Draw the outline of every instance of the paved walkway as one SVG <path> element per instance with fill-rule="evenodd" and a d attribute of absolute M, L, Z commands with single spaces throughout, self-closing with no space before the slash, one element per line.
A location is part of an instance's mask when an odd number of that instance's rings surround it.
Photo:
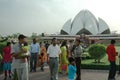
<path fill-rule="evenodd" d="M 108 72 L 109 71 L 95 70 L 82 70 L 82 74 L 81 77 L 82 75 L 82 80 L 107 80 Z M 49 77 L 50 77 L 49 73 L 49 69 L 47 68 L 46 67 L 44 72 L 40 71 L 40 69 L 37 70 L 37 72 L 33 72 L 29 74 L 29 79 L 32 80 L 50 80 Z M 59 79 L 57 80 L 67 80 L 67 76 L 62 74 L 59 74 Z M 120 80 L 120 75 L 116 75 L 116 80 Z M 0 80 L 3 80 L 3 75 L 0 75 Z"/>

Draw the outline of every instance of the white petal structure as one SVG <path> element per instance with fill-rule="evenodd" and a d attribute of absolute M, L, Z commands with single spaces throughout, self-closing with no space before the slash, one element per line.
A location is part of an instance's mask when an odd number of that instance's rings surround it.
<path fill-rule="evenodd" d="M 83 17 L 84 13 L 81 13 L 77 14 L 73 21 L 71 25 L 72 26 L 71 31 L 70 33 L 75 35 L 76 34 L 81 30 L 83 29 L 84 24 L 82 23 L 84 23 L 83 19 L 85 19 Z"/>
<path fill-rule="evenodd" d="M 101 34 L 110 33 L 110 30 L 107 24 L 103 19 L 99 18 L 98 17 L 99 25 L 99 33 Z"/>
<path fill-rule="evenodd" d="M 71 19 L 67 21 L 64 25 L 62 31 L 61 29 L 61 34 L 77 35 L 84 34 L 88 34 L 89 36 L 89 34 L 93 35 L 100 34 L 109 34 L 110 32 L 110 30 L 108 26 L 105 22 L 105 21 L 100 18 L 99 17 L 99 21 L 97 21 L 97 19 L 95 17 L 90 11 L 86 10 L 83 10 L 79 12 L 74 19 L 72 23 L 71 20 Z"/>
<path fill-rule="evenodd" d="M 61 31 L 62 34 L 70 34 L 71 28 L 71 19 L 69 19 L 63 26 L 62 30 Z"/>
<path fill-rule="evenodd" d="M 75 18 L 72 25 L 72 29 L 71 33 L 74 34 L 86 33 L 87 35 L 87 33 L 90 34 L 97 34 L 98 32 L 98 28 L 96 27 L 97 25 L 96 21 L 97 21 L 93 14 L 87 10 L 82 10 L 82 12 L 81 10 L 79 14 L 78 12 L 78 14 Z M 76 29 L 77 29 L 77 30 L 76 31 Z"/>

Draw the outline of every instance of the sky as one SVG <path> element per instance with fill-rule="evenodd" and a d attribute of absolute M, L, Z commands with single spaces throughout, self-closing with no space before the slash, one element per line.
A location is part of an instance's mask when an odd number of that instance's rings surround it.
<path fill-rule="evenodd" d="M 62 28 L 65 22 L 71 18 L 71 19 L 75 19 L 74 18 L 81 10 L 86 9 L 93 13 L 96 17 L 97 18 L 99 17 L 103 19 L 109 26 L 111 30 L 112 31 L 116 31 L 120 32 L 120 4 L 119 6 L 120 0 L 0 0 L 0 35 L 10 35 L 14 33 L 21 33 L 27 35 L 32 35 L 33 32 L 39 34 L 43 33 L 52 34 L 59 32 Z"/>

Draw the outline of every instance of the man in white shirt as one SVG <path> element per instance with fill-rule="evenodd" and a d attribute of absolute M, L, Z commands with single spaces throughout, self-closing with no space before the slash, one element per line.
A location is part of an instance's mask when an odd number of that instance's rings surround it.
<path fill-rule="evenodd" d="M 59 56 L 61 52 L 60 48 L 57 44 L 57 42 L 56 38 L 53 38 L 52 40 L 52 44 L 48 47 L 47 54 L 47 63 L 49 64 L 51 76 L 51 80 L 58 80 L 58 70 L 59 60 Z"/>
<path fill-rule="evenodd" d="M 27 56 L 21 56 L 19 55 L 24 54 L 28 51 L 26 49 L 25 51 L 22 47 L 22 44 L 26 43 L 25 42 L 25 38 L 27 38 L 23 35 L 19 35 L 18 39 L 19 41 L 19 42 L 15 44 L 12 48 L 12 52 L 11 53 L 13 57 L 12 67 L 13 71 L 16 70 L 17 74 L 18 80 L 28 80 L 28 68 L 27 57 L 29 56 L 25 55 Z"/>
<path fill-rule="evenodd" d="M 36 72 L 36 68 L 38 57 L 37 57 L 40 53 L 40 47 L 38 42 L 37 44 L 37 41 L 34 37 L 33 42 L 30 47 L 30 56 L 31 54 L 30 59 L 30 71 L 31 73 L 33 69 L 35 73 Z M 33 63 L 34 63 L 34 64 L 33 65 Z"/>

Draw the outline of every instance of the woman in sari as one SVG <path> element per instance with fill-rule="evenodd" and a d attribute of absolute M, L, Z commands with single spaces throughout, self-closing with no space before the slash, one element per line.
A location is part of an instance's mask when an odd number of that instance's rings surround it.
<path fill-rule="evenodd" d="M 65 71 L 67 75 L 68 71 L 68 65 L 67 52 L 67 46 L 66 48 L 67 42 L 65 41 L 63 41 L 61 47 L 60 62 L 59 69 L 59 73 L 62 73 L 62 71 Z"/>
<path fill-rule="evenodd" d="M 42 43 L 40 45 L 40 61 L 41 65 L 40 63 L 41 69 L 41 71 L 44 71 L 44 64 L 47 58 L 46 51 L 46 49 Z"/>

